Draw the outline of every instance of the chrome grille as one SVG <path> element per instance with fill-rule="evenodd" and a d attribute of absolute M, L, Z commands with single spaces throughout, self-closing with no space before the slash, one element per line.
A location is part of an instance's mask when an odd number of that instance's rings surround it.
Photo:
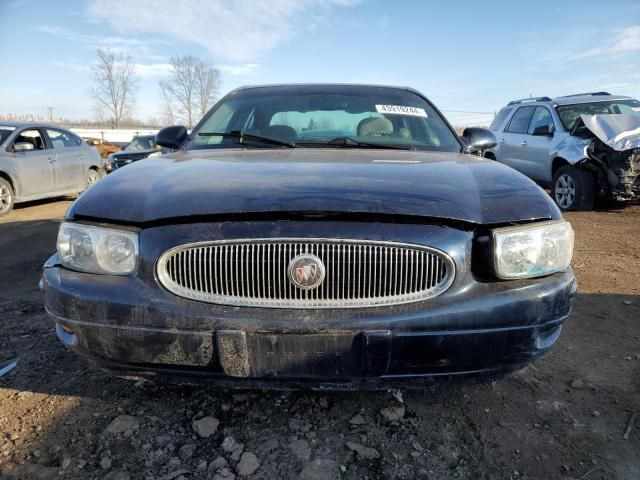
<path fill-rule="evenodd" d="M 455 270 L 453 261 L 444 252 L 428 247 L 398 243 L 355 240 L 304 239 L 254 239 L 244 240 L 204 242 L 179 246 L 164 253 L 158 261 L 157 272 L 160 283 L 171 292 L 182 297 L 213 303 L 240 306 L 258 306 L 280 308 L 315 308 L 378 306 L 414 302 L 436 296 L 448 288 L 453 281 Z M 294 286 L 287 276 L 289 262 L 295 257 L 306 252 L 322 259 L 327 275 L 317 289 L 307 290 Z"/>

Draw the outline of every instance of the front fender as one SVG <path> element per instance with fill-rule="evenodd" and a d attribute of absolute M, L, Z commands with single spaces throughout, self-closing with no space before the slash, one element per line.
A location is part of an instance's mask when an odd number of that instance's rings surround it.
<path fill-rule="evenodd" d="M 561 158 L 571 165 L 574 165 L 588 157 L 586 149 L 591 145 L 591 141 L 572 136 L 569 136 L 555 146 L 550 152 L 550 159 Z"/>
<path fill-rule="evenodd" d="M 15 171 L 11 168 L 5 168 L 6 165 L 3 164 L 0 168 L 0 177 L 3 177 L 9 180 L 13 188 L 16 199 L 19 199 L 21 191 L 20 185 L 16 180 L 17 176 Z"/>

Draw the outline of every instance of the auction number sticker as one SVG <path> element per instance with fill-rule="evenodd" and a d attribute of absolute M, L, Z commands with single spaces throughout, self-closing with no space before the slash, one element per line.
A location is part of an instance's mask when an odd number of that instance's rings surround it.
<path fill-rule="evenodd" d="M 377 113 L 390 114 L 395 114 L 413 116 L 422 117 L 426 118 L 428 113 L 422 108 L 414 107 L 410 106 L 388 105 L 375 105 Z"/>

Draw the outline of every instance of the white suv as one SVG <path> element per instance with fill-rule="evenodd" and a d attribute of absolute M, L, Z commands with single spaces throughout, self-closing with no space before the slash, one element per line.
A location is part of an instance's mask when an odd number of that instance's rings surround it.
<path fill-rule="evenodd" d="M 501 162 L 523 173 L 544 186 L 549 187 L 556 202 L 562 210 L 587 210 L 593 207 L 596 196 L 609 196 L 621 201 L 640 198 L 640 105 L 640 101 L 628 97 L 612 95 L 606 92 L 594 92 L 555 98 L 539 97 L 512 101 L 498 112 L 490 128 L 497 138 L 498 144 L 485 152 L 484 156 Z M 612 147 L 620 134 L 628 140 Z"/>

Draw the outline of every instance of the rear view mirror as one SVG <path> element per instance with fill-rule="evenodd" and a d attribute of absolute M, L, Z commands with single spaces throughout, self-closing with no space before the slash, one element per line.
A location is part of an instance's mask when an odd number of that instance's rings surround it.
<path fill-rule="evenodd" d="M 554 125 L 552 124 L 548 124 L 546 125 L 540 125 L 534 128 L 532 135 L 537 136 L 553 136 L 554 130 Z"/>
<path fill-rule="evenodd" d="M 171 149 L 178 149 L 187 141 L 188 137 L 187 129 L 183 126 L 172 126 L 161 129 L 156 136 L 156 141 L 157 145 Z"/>
<path fill-rule="evenodd" d="M 467 127 L 463 132 L 462 138 L 467 145 L 470 153 L 480 153 L 489 149 L 497 145 L 497 140 L 493 133 L 488 129 L 476 127 Z"/>
<path fill-rule="evenodd" d="M 34 145 L 28 142 L 16 142 L 14 145 L 14 152 L 23 152 L 30 151 L 34 150 Z"/>

